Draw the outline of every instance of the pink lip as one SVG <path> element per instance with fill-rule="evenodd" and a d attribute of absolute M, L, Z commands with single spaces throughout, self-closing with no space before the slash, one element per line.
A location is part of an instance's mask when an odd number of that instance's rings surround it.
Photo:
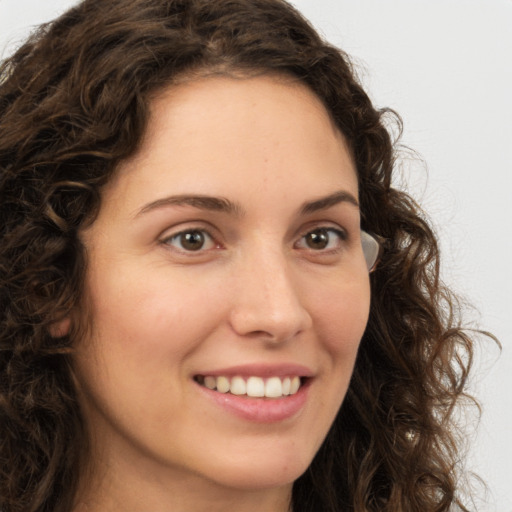
<path fill-rule="evenodd" d="M 277 365 L 259 364 L 250 364 L 246 365 L 232 366 L 228 368 L 212 370 L 207 370 L 204 372 L 198 372 L 197 375 L 210 376 L 224 376 L 228 377 L 241 376 L 243 377 L 256 376 L 264 378 L 275 376 L 282 378 L 289 376 L 311 377 L 314 376 L 314 372 L 306 366 L 297 364 L 281 364 Z"/>
<path fill-rule="evenodd" d="M 275 423 L 290 419 L 299 414 L 306 404 L 312 379 L 308 378 L 301 386 L 297 394 L 276 398 L 256 398 L 243 395 L 235 395 L 228 393 L 221 393 L 207 388 L 194 381 L 204 397 L 227 412 L 247 421 L 258 423 Z M 256 365 L 252 364 L 232 367 L 213 371 L 209 370 L 199 375 L 234 377 L 239 376 L 245 377 L 252 376 L 258 376 L 264 378 L 274 376 L 282 377 L 290 376 L 311 377 L 315 374 L 305 366 L 293 364 L 275 365 Z"/>
<path fill-rule="evenodd" d="M 248 421 L 258 423 L 273 423 L 283 421 L 293 417 L 299 413 L 303 408 L 307 400 L 310 381 L 308 380 L 299 390 L 296 394 L 280 398 L 256 398 L 217 392 L 209 389 L 196 383 L 200 391 L 210 400 L 228 412 Z"/>

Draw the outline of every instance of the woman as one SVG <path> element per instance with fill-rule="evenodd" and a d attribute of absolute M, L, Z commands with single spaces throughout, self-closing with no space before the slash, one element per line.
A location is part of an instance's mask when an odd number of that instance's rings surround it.
<path fill-rule="evenodd" d="M 456 432 L 451 415 L 464 393 L 473 344 L 458 326 L 454 298 L 439 282 L 437 242 L 420 210 L 407 195 L 391 187 L 394 156 L 389 124 L 401 124 L 391 112 L 376 110 L 354 77 L 346 55 L 322 41 L 302 17 L 282 0 L 87 0 L 38 32 L 3 65 L 0 89 L 1 291 L 2 438 L 1 509 L 5 511 L 149 510 L 154 511 L 235 510 L 239 511 L 446 510 L 459 505 Z M 371 275 L 378 252 L 378 239 L 384 248 L 379 262 Z"/>

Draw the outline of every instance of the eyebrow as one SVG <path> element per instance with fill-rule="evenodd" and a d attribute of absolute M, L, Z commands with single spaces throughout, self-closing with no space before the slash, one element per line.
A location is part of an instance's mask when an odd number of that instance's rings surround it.
<path fill-rule="evenodd" d="M 243 213 L 243 208 L 238 204 L 226 198 L 202 195 L 177 195 L 159 199 L 147 204 L 136 213 L 136 217 L 153 210 L 167 206 L 191 206 L 195 208 L 206 210 L 215 211 L 231 214 L 241 217 Z"/>
<path fill-rule="evenodd" d="M 359 203 L 355 196 L 346 191 L 339 191 L 319 199 L 304 203 L 299 211 L 304 215 L 327 209 L 343 202 L 349 203 L 359 209 Z"/>
<path fill-rule="evenodd" d="M 242 217 L 244 213 L 244 209 L 241 205 L 226 198 L 220 197 L 201 195 L 176 195 L 159 199 L 149 203 L 136 212 L 135 218 L 150 211 L 168 206 L 189 206 L 200 209 L 236 215 L 238 217 Z M 340 203 L 348 203 L 359 209 L 359 204 L 356 198 L 350 193 L 346 191 L 339 191 L 324 197 L 303 203 L 299 210 L 302 215 L 306 215 L 330 208 Z"/>

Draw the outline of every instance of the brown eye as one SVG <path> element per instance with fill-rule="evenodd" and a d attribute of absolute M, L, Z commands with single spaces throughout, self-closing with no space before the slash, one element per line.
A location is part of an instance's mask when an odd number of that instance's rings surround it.
<path fill-rule="evenodd" d="M 210 235 L 205 230 L 191 230 L 187 231 L 183 231 L 168 238 L 163 242 L 182 251 L 193 252 L 201 251 L 201 250 L 214 248 L 214 243 Z"/>
<path fill-rule="evenodd" d="M 335 249 L 339 247 L 342 240 L 346 239 L 345 234 L 340 230 L 329 228 L 319 228 L 305 234 L 301 239 L 298 245 L 302 248 L 306 248 L 316 250 Z"/>
<path fill-rule="evenodd" d="M 205 238 L 203 234 L 199 231 L 195 231 L 191 232 L 180 234 L 180 241 L 181 245 L 184 249 L 193 251 L 200 250 L 204 246 Z"/>
<path fill-rule="evenodd" d="M 329 242 L 329 233 L 324 229 L 320 229 L 309 233 L 305 236 L 305 240 L 308 247 L 314 249 L 323 249 L 328 246 Z"/>

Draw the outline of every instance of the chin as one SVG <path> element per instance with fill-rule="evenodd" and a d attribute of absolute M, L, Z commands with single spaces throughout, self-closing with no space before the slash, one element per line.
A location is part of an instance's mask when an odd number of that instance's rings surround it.
<path fill-rule="evenodd" d="M 282 453 L 278 454 L 273 451 L 260 454 L 258 458 L 246 458 L 241 462 L 236 463 L 232 460 L 219 461 L 215 466 L 214 480 L 218 485 L 248 491 L 253 491 L 290 486 L 308 469 L 314 455 L 302 456 L 296 448 L 294 453 L 284 457 Z M 269 455 L 263 459 L 262 455 Z"/>

